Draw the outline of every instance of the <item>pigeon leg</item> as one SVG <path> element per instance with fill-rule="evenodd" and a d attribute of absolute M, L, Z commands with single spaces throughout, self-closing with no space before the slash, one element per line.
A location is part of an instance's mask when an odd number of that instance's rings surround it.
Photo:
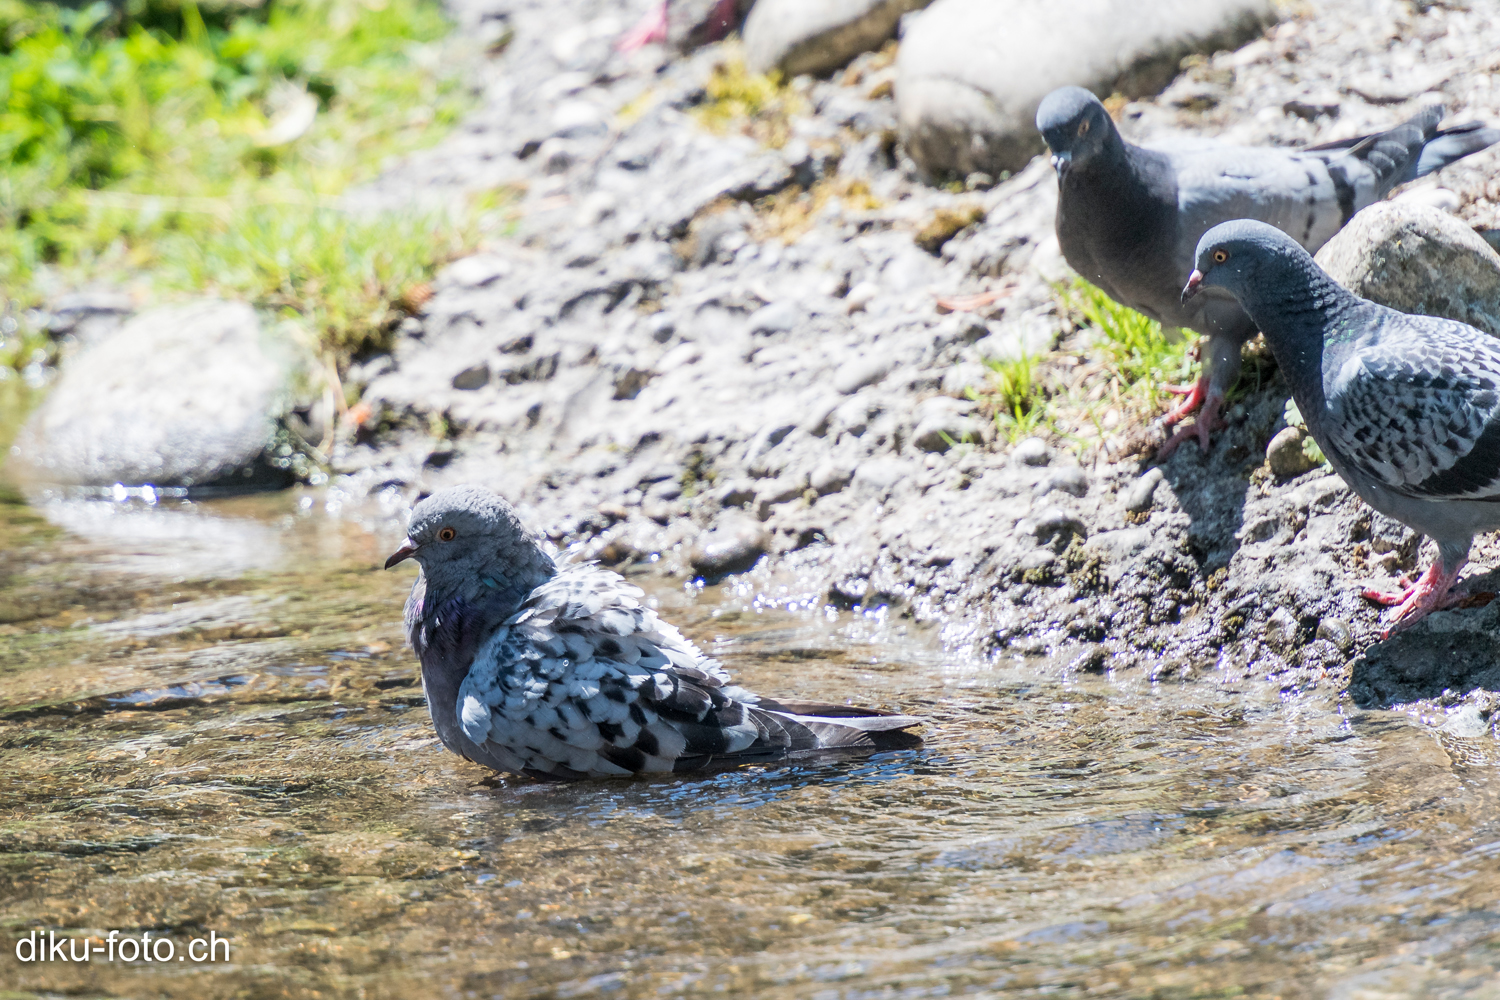
<path fill-rule="evenodd" d="M 707 27 L 704 37 L 705 42 L 720 41 L 733 31 L 739 21 L 739 0 L 718 0 L 711 12 L 707 22 Z"/>
<path fill-rule="evenodd" d="M 1388 626 L 1382 633 L 1381 638 L 1385 639 L 1408 628 L 1432 612 L 1457 604 L 1466 596 L 1463 592 L 1453 593 L 1452 589 L 1466 560 L 1466 550 L 1456 559 L 1447 558 L 1445 552 L 1429 567 L 1419 580 L 1400 596 L 1401 602 L 1388 621 Z M 1373 598 L 1382 603 L 1394 603 L 1388 599 L 1396 595 L 1382 594 Z"/>
<path fill-rule="evenodd" d="M 1202 377 L 1193 383 L 1181 385 L 1164 384 L 1162 388 L 1173 395 L 1188 395 L 1196 393 L 1196 402 L 1185 403 L 1180 413 L 1168 420 L 1169 424 L 1185 416 L 1197 402 L 1200 402 L 1207 388 L 1207 370 L 1205 369 Z M 1190 345 L 1186 356 L 1196 361 L 1200 358 L 1202 341 L 1199 340 Z M 1173 340 L 1183 335 L 1183 328 L 1176 328 L 1170 331 L 1176 336 L 1168 338 Z M 1163 328 L 1163 333 L 1169 333 L 1168 328 Z"/>
<path fill-rule="evenodd" d="M 1185 440 L 1196 436 L 1203 452 L 1207 453 L 1212 432 L 1226 426 L 1220 416 L 1228 390 L 1239 377 L 1240 343 L 1235 338 L 1215 335 L 1208 338 L 1203 373 L 1186 400 L 1164 420 L 1169 424 L 1189 412 L 1193 406 L 1201 402 L 1201 408 L 1195 425 L 1180 430 L 1165 442 L 1157 453 L 1158 460 L 1167 457 Z"/>
<path fill-rule="evenodd" d="M 661 0 L 616 43 L 617 51 L 628 53 L 639 49 L 649 44 L 666 42 L 668 37 L 668 0 Z"/>
<path fill-rule="evenodd" d="M 1184 441 L 1197 438 L 1202 452 L 1206 454 L 1210 446 L 1210 435 L 1213 430 L 1221 429 L 1227 425 L 1220 417 L 1225 397 L 1211 388 L 1205 398 L 1197 419 L 1193 424 L 1180 429 L 1158 449 L 1157 460 L 1164 460 Z"/>

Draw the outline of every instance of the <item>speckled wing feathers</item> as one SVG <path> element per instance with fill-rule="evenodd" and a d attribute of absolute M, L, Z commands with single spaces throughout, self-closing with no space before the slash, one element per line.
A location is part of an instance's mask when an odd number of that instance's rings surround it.
<path fill-rule="evenodd" d="M 871 741 L 870 731 L 899 730 L 921 721 L 910 717 L 873 715 L 848 724 L 757 707 L 757 697 L 730 683 L 726 672 L 639 601 L 642 592 L 610 571 L 590 565 L 568 566 L 533 592 L 523 606 L 480 647 L 459 693 L 459 719 L 468 738 L 517 771 L 544 777 L 563 778 L 693 769 L 716 759 L 744 760 Z"/>
<path fill-rule="evenodd" d="M 1373 336 L 1340 364 L 1327 392 L 1328 412 L 1324 427 L 1333 447 L 1359 470 L 1395 492 L 1415 498 L 1441 500 L 1500 500 L 1500 342 L 1476 336 L 1473 330 L 1453 321 L 1382 311 Z"/>

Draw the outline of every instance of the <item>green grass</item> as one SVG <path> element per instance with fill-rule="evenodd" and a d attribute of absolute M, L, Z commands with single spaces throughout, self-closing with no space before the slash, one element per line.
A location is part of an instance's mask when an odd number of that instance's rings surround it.
<path fill-rule="evenodd" d="M 50 4 L 0 0 L 0 285 L 23 305 L 40 303 L 50 289 L 98 280 L 141 285 L 158 294 L 205 291 L 241 298 L 301 319 L 340 358 L 386 341 L 397 315 L 390 304 L 473 238 L 472 232 L 446 218 L 348 214 L 338 198 L 350 185 L 374 176 L 386 158 L 435 142 L 467 107 L 471 99 L 437 53 L 450 28 L 436 0 L 270 0 L 262 7 L 231 5 L 200 9 L 192 0 L 144 0 L 116 8 L 101 2 L 75 11 Z M 300 112 L 306 129 L 287 128 Z"/>
<path fill-rule="evenodd" d="M 1112 300 L 1106 293 L 1082 279 L 1075 279 L 1071 288 L 1062 290 L 1061 295 L 1065 309 L 1073 314 L 1076 321 L 1093 329 L 1096 335 L 1095 344 L 1126 397 L 1133 397 L 1142 406 L 1154 409 L 1160 404 L 1168 384 L 1186 382 L 1191 376 L 1193 363 L 1190 353 L 1195 337 L 1185 331 L 1179 338 L 1169 338 L 1159 323 Z"/>
<path fill-rule="evenodd" d="M 1047 393 L 1039 380 L 1035 359 L 1026 354 L 1014 360 L 984 359 L 989 372 L 989 384 L 981 389 L 970 388 L 966 392 L 968 398 L 980 404 L 985 411 L 990 412 L 1000 433 L 1011 443 L 1032 435 L 1050 423 Z"/>
<path fill-rule="evenodd" d="M 1299 428 L 1303 431 L 1302 452 L 1316 465 L 1327 465 L 1327 460 L 1319 445 L 1311 435 L 1306 423 L 1294 399 L 1288 398 L 1284 408 L 1284 420 L 1287 425 Z"/>
<path fill-rule="evenodd" d="M 1188 381 L 1194 376 L 1193 335 L 1168 336 L 1158 323 L 1113 301 L 1103 291 L 1078 278 L 1070 286 L 1057 286 L 1060 313 L 1084 334 L 1083 343 L 1064 352 L 1009 360 L 986 359 L 987 377 L 983 385 L 966 389 L 966 396 L 993 418 L 1002 439 L 1012 442 L 1034 434 L 1066 443 L 1084 453 L 1109 433 L 1104 424 L 1111 408 L 1125 421 L 1157 415 L 1169 384 Z"/>

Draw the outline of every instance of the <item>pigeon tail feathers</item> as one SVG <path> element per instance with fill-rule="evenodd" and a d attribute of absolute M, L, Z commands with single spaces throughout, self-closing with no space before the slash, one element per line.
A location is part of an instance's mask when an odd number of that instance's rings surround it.
<path fill-rule="evenodd" d="M 1500 129 L 1484 127 L 1481 122 L 1471 122 L 1443 130 L 1423 146 L 1411 179 L 1423 177 L 1460 159 L 1500 142 Z"/>
<path fill-rule="evenodd" d="M 921 745 L 922 741 L 918 735 L 904 730 L 926 723 L 922 717 L 895 714 L 854 706 L 794 701 L 774 701 L 762 698 L 757 707 L 777 717 L 791 721 L 809 730 L 817 739 L 817 749 L 864 747 L 885 750 L 904 749 Z"/>

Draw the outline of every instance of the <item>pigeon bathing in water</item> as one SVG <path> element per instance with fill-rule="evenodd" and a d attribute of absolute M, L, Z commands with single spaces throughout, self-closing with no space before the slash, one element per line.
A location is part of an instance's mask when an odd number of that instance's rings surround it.
<path fill-rule="evenodd" d="M 1055 228 L 1064 257 L 1073 268 L 1117 301 L 1169 327 L 1186 327 L 1208 336 L 1203 375 L 1164 421 L 1172 425 L 1202 403 L 1196 426 L 1177 432 L 1160 450 L 1163 457 L 1195 433 L 1205 452 L 1228 390 L 1239 376 L 1241 345 L 1255 334 L 1255 324 L 1231 298 L 1215 290 L 1184 304 L 1179 293 L 1201 235 L 1219 223 L 1247 217 L 1271 224 L 1314 253 L 1358 211 L 1384 198 L 1397 184 L 1416 179 L 1500 140 L 1500 131 L 1471 123 L 1439 131 L 1443 108 L 1432 105 L 1393 130 L 1301 150 L 1243 147 L 1198 140 L 1147 149 L 1125 143 L 1100 100 L 1083 88 L 1067 87 L 1051 92 L 1038 107 L 1037 124 L 1051 150 L 1060 186 Z"/>
<path fill-rule="evenodd" d="M 497 770 L 552 780 L 690 770 L 807 755 L 813 751 L 898 749 L 920 745 L 919 737 L 904 731 L 924 720 L 848 706 L 763 699 L 731 683 L 724 669 L 641 603 L 642 592 L 615 573 L 592 564 L 558 564 L 502 498 L 479 487 L 461 486 L 437 492 L 413 508 L 407 540 L 386 562 L 386 569 L 413 557 L 421 569 L 405 608 L 405 626 L 418 658 L 431 716 L 442 743 L 456 754 Z"/>
<path fill-rule="evenodd" d="M 1365 590 L 1366 597 L 1397 607 L 1386 634 L 1406 628 L 1429 613 L 1457 602 L 1463 595 L 1450 593 L 1477 532 L 1500 528 L 1500 340 L 1454 320 L 1405 314 L 1358 298 L 1332 280 L 1294 240 L 1265 223 L 1243 220 L 1217 225 L 1203 236 L 1182 298 L 1187 302 L 1213 289 L 1232 295 L 1264 334 L 1316 442 L 1344 481 L 1371 506 L 1436 540 L 1439 558 L 1416 583 L 1397 595 Z"/>

